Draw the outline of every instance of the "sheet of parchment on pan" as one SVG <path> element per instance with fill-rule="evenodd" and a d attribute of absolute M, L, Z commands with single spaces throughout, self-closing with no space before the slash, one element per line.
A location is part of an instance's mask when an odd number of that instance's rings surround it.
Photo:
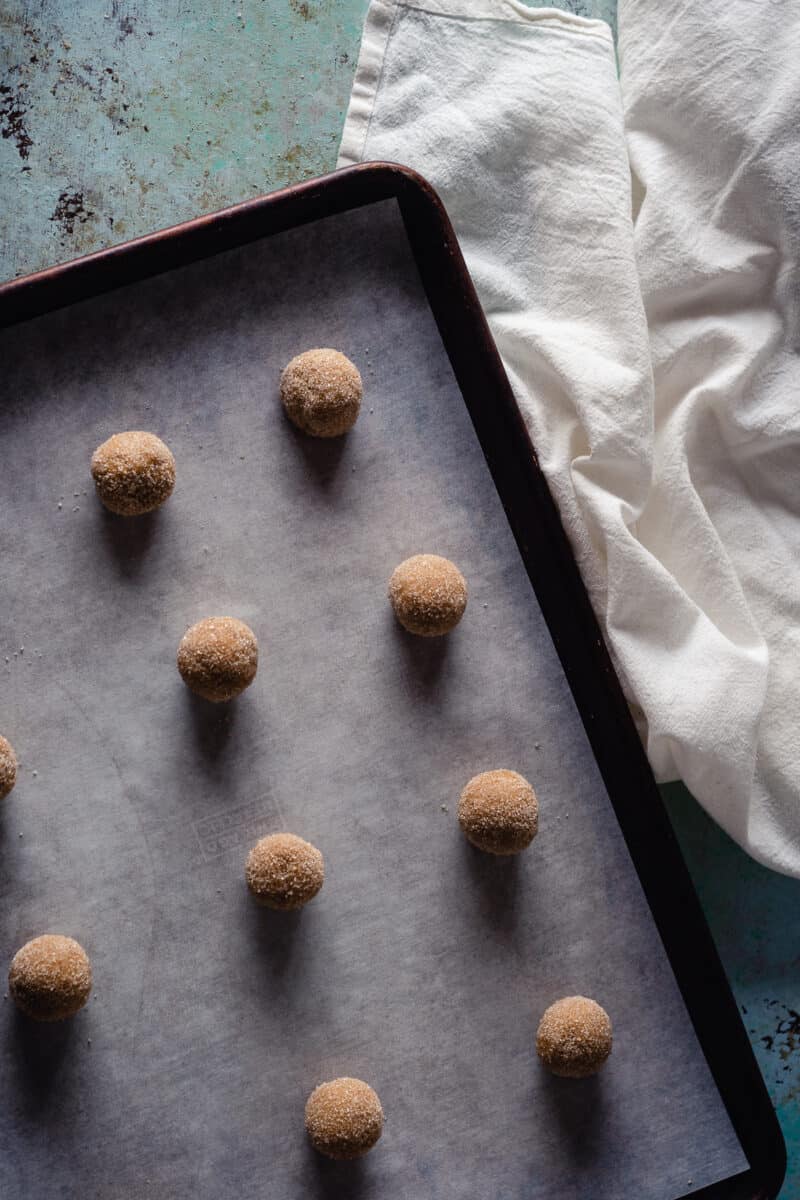
<path fill-rule="evenodd" d="M 9 1197 L 183 1197 L 361 1200 L 669 1199 L 747 1166 L 691 1028 L 416 274 L 394 201 L 278 235 L 3 333 L 0 726 L 22 757 L 21 781 L 0 812 L 0 946 L 6 962 L 22 942 L 46 930 L 75 935 L 92 954 L 96 992 L 72 1023 L 35 1027 L 2 1003 L 0 1083 L 0 1194 Z M 293 354 L 316 345 L 340 347 L 363 371 L 366 401 L 353 434 L 330 443 L 306 440 L 285 422 L 277 397 L 278 372 Z M 126 521 L 106 515 L 92 493 L 88 457 L 100 440 L 127 427 L 155 430 L 177 455 L 175 496 L 153 517 Z M 455 820 L 458 791 L 474 772 L 509 766 L 532 779 L 541 799 L 541 832 L 530 851 L 515 861 L 491 861 L 466 845 Z M 256 629 L 263 653 L 256 684 L 228 707 L 193 701 L 173 666 L 177 642 L 190 623 L 210 614 L 235 614 Z M 346 1073 L 370 1080 L 384 1101 L 387 1127 L 377 1150 L 359 1165 L 332 1165 L 310 1152 L 303 1131 L 303 1102 L 316 1083 Z M 461 626 L 446 640 L 414 640 L 395 625 L 385 596 L 388 577 L 400 559 L 421 550 L 449 555 L 468 577 L 471 601 Z M 550 1001 L 573 992 L 595 996 L 613 1015 L 616 1049 L 600 1078 L 578 1083 L 548 1078 L 534 1057 L 535 1024 Z M 322 848 L 328 871 L 323 892 L 301 915 L 269 914 L 249 902 L 242 861 L 257 836 L 293 830 Z"/>

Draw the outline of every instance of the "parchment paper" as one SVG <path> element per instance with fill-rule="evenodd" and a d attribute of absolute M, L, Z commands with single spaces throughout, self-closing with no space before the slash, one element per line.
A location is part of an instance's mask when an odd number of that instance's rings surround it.
<path fill-rule="evenodd" d="M 18 786 L 0 810 L 0 947 L 5 963 L 25 940 L 48 930 L 77 936 L 92 956 L 96 992 L 75 1021 L 46 1028 L 0 1004 L 0 1196 L 328 1199 L 335 1200 L 671 1199 L 747 1166 L 690 1026 L 417 278 L 394 201 L 288 233 L 29 323 L 2 335 L 0 727 L 23 759 Z M 294 433 L 277 401 L 278 372 L 293 354 L 318 344 L 339 347 L 360 365 L 367 389 L 361 419 L 349 438 L 322 444 Z M 172 500 L 155 517 L 127 521 L 107 515 L 92 494 L 89 454 L 115 430 L 152 428 L 176 453 L 179 480 Z M 457 795 L 470 775 L 503 765 L 531 778 L 541 798 L 541 834 L 517 861 L 493 861 L 468 847 L 456 824 Z M 258 680 L 235 704 L 217 707 L 190 698 L 173 665 L 179 637 L 200 616 L 228 613 L 250 622 L 262 644 Z M 377 1088 L 386 1110 L 385 1136 L 366 1161 L 331 1165 L 306 1147 L 302 1110 L 311 1088 L 342 1073 L 363 1077 Z M 414 640 L 396 627 L 384 593 L 397 562 L 422 550 L 451 556 L 468 578 L 471 599 L 461 627 L 445 641 Z M 576 991 L 599 999 L 614 1019 L 615 1051 L 600 1078 L 579 1083 L 548 1078 L 534 1057 L 535 1026 L 549 1002 Z M 252 905 L 243 882 L 243 858 L 258 835 L 291 829 L 322 848 L 328 869 L 323 893 L 300 915 L 271 914 Z"/>

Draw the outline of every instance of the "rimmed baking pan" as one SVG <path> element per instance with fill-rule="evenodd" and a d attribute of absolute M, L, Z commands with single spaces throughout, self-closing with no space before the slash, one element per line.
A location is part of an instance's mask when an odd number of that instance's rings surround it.
<path fill-rule="evenodd" d="M 92 955 L 96 989 L 85 1010 L 66 1025 L 39 1027 L 2 1005 L 0 1192 L 4 1195 L 276 1197 L 649 1198 L 775 1196 L 784 1170 L 778 1126 L 559 521 L 442 206 L 422 179 L 399 166 L 359 166 L 0 287 L 2 402 L 0 726 L 22 758 L 19 784 L 3 806 L 0 945 L 7 961 L 25 940 L 47 930 L 76 936 Z M 279 371 L 294 354 L 317 345 L 339 347 L 359 365 L 366 389 L 361 417 L 349 436 L 329 443 L 307 439 L 286 422 L 278 398 Z M 155 516 L 115 519 L 95 499 L 87 466 L 93 448 L 114 431 L 149 428 L 168 442 L 179 464 L 175 494 Z M 229 707 L 192 700 L 173 665 L 179 637 L 199 617 L 226 612 L 248 621 L 259 635 L 263 657 L 254 686 Z M 490 860 L 465 843 L 454 810 L 467 778 L 491 767 L 513 767 L 532 780 L 541 800 L 540 833 L 515 861 Z M 358 1165 L 328 1164 L 306 1146 L 302 1106 L 316 1083 L 343 1073 L 369 1079 L 383 1100 L 387 1127 L 375 1151 Z M 396 626 L 385 595 L 391 569 L 415 552 L 442 553 L 460 565 L 471 590 L 465 619 L 447 639 L 415 639 Z M 561 994 L 593 995 L 613 1017 L 615 1048 L 602 1074 L 587 1082 L 554 1079 L 538 1064 L 533 1043 L 540 1012 Z M 257 836 L 287 828 L 323 849 L 326 886 L 299 916 L 254 908 L 243 882 L 243 858 Z"/>

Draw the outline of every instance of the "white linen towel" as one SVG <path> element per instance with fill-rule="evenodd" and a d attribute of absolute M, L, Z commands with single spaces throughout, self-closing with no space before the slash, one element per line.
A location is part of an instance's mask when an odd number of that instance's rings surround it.
<path fill-rule="evenodd" d="M 661 0 L 619 0 L 620 80 L 607 25 L 511 0 L 372 0 L 339 156 L 341 165 L 371 158 L 399 161 L 416 168 L 436 186 L 450 214 L 506 368 L 564 521 L 656 775 L 662 781 L 681 777 L 712 816 L 755 858 L 781 871 L 800 876 L 800 757 L 795 748 L 800 653 L 800 103 L 800 12 L 791 3 L 736 0 L 676 5 L 666 15 Z"/>

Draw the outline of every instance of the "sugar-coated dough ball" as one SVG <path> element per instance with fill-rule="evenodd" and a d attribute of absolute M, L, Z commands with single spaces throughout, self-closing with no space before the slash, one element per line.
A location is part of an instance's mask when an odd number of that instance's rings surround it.
<path fill-rule="evenodd" d="M 91 460 L 91 471 L 98 496 L 107 509 L 119 515 L 140 515 L 154 510 L 166 501 L 171 494 L 175 483 L 175 459 L 166 444 L 150 432 L 129 431 L 113 435 L 96 449 Z"/>
<path fill-rule="evenodd" d="M 361 375 L 355 365 L 343 354 L 331 347 L 307 350 L 291 360 L 281 374 L 280 387 L 281 398 L 287 414 L 293 423 L 304 432 L 313 436 L 327 438 L 339 436 L 351 429 L 358 417 L 363 391 Z"/>
<path fill-rule="evenodd" d="M 270 908 L 287 911 L 301 908 L 319 892 L 324 880 L 324 861 L 321 852 L 310 843 L 291 833 L 278 833 L 260 839 L 251 849 L 246 860 L 245 873 L 248 888 L 258 903 Z"/>
<path fill-rule="evenodd" d="M 12 998 L 20 1009 L 31 1018 L 41 1021 L 55 1021 L 72 1016 L 83 1007 L 91 991 L 92 975 L 89 958 L 79 943 L 70 937 L 47 934 L 29 941 L 14 955 L 9 972 L 9 987 Z"/>
<path fill-rule="evenodd" d="M 413 634 L 429 637 L 443 635 L 452 630 L 461 620 L 467 604 L 467 586 L 463 575 L 451 561 L 438 555 L 420 554 L 408 558 L 394 570 L 389 583 L 389 596 L 395 615 L 402 626 Z"/>
<path fill-rule="evenodd" d="M 498 855 L 512 855 L 524 849 L 533 841 L 538 829 L 538 801 L 533 788 L 527 780 L 515 771 L 500 769 L 485 772 L 474 777 L 467 783 L 461 795 L 458 810 L 459 823 L 468 840 L 479 849 Z"/>
<path fill-rule="evenodd" d="M 547 1008 L 539 1024 L 536 1047 L 540 1059 L 553 1074 L 564 1077 L 581 1078 L 595 1074 L 603 1065 L 612 1051 L 612 1031 L 611 1022 L 605 1010 L 593 1000 L 582 996 L 571 996 L 559 1000 Z"/>
<path fill-rule="evenodd" d="M 367 1153 L 380 1138 L 383 1127 L 383 1110 L 377 1093 L 366 1083 L 355 1078 L 344 1077 L 320 1084 L 309 1096 L 305 1111 L 305 1124 L 311 1143 L 317 1151 L 331 1158 L 340 1160 L 355 1159 Z"/>
<path fill-rule="evenodd" d="M 194 693 L 213 702 L 226 701 L 238 695 L 251 684 L 256 675 L 258 663 L 258 644 L 255 634 L 246 624 L 237 619 L 223 616 L 206 618 L 193 625 L 183 636 L 177 652 L 177 665 L 183 680 Z"/>
<path fill-rule="evenodd" d="M 18 762 L 12 746 L 4 737 L 0 736 L 0 801 L 8 796 L 16 782 Z"/>

